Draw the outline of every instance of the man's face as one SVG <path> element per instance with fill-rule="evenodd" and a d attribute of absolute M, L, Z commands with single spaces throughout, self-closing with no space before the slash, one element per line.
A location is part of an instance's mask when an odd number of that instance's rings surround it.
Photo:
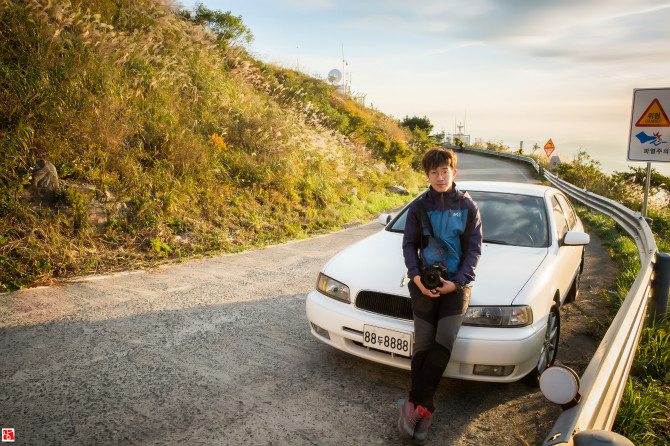
<path fill-rule="evenodd" d="M 428 173 L 427 178 L 434 190 L 438 192 L 445 192 L 451 189 L 453 185 L 453 180 L 457 172 L 457 169 L 452 169 L 445 164 L 438 166 L 438 168 L 430 170 Z"/>

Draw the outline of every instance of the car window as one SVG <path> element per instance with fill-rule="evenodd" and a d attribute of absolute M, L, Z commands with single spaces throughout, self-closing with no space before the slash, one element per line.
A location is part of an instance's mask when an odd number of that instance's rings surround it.
<path fill-rule="evenodd" d="M 568 223 L 562 208 L 556 198 L 556 196 L 552 196 L 551 200 L 552 206 L 552 212 L 556 223 L 558 240 L 561 240 L 568 231 Z"/>
<path fill-rule="evenodd" d="M 540 197 L 502 193 L 474 191 L 470 191 L 469 193 L 480 209 L 483 230 L 484 242 L 531 247 L 544 247 L 548 245 L 548 229 L 544 200 Z M 405 208 L 388 227 L 388 231 L 403 232 L 408 208 Z"/>
<path fill-rule="evenodd" d="M 389 231 L 396 232 L 404 232 L 405 222 L 406 224 L 407 212 L 410 206 L 406 206 L 401 212 L 389 225 L 387 228 Z"/>
<path fill-rule="evenodd" d="M 556 197 L 564 212 L 567 217 L 569 226 L 570 229 L 574 229 L 576 225 L 577 221 L 576 213 L 575 213 L 574 209 L 566 197 L 560 194 L 557 194 Z"/>

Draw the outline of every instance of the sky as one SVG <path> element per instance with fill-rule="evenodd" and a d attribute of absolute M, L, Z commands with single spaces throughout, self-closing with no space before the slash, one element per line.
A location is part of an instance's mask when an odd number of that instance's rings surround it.
<path fill-rule="evenodd" d="M 551 138 L 557 152 L 572 158 L 581 150 L 601 163 L 603 172 L 628 171 L 628 166 L 645 167 L 645 162 L 626 162 L 631 125 L 633 90 L 637 88 L 670 88 L 670 1 L 654 0 L 207 0 L 201 0 L 207 8 L 239 15 L 255 37 L 247 48 L 254 57 L 268 63 L 300 71 L 325 80 L 332 69 L 344 70 L 344 77 L 354 93 L 365 95 L 365 104 L 401 120 L 407 116 L 428 117 L 436 132 L 456 133 L 458 124 L 464 124 L 464 133 L 471 135 L 471 141 L 498 142 L 518 150 L 522 140 L 525 154 L 536 144 L 542 149 Z M 670 163 L 654 162 L 651 167 L 670 177 Z M 191 8 L 196 1 L 180 1 L 184 7 Z"/>

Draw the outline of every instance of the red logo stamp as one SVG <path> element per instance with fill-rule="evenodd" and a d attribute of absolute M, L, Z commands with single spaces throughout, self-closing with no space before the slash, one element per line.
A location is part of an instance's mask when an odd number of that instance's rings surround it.
<path fill-rule="evenodd" d="M 13 442 L 15 441 L 14 428 L 2 428 L 2 442 Z"/>

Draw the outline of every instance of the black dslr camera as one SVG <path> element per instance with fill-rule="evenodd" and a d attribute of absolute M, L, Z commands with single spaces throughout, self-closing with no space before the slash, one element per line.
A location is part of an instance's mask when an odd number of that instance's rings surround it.
<path fill-rule="evenodd" d="M 448 270 L 444 265 L 438 262 L 436 262 L 431 266 L 422 269 L 420 279 L 423 285 L 428 289 L 434 289 L 440 287 L 442 284 L 441 278 L 447 279 L 447 274 Z"/>

